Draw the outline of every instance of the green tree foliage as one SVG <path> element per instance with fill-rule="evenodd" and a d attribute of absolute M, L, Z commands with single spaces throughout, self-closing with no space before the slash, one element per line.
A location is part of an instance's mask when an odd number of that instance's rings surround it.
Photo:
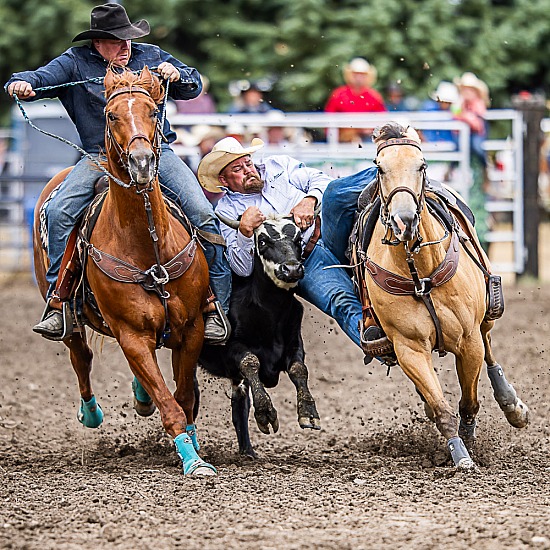
<path fill-rule="evenodd" d="M 449 80 L 465 71 L 473 71 L 490 86 L 494 107 L 508 106 L 510 94 L 523 89 L 546 91 L 550 85 L 549 61 L 546 46 L 550 38 L 547 15 L 550 11 L 550 0 L 149 0 L 134 0 L 125 4 L 132 20 L 147 18 L 153 31 L 147 40 L 158 44 L 210 77 L 212 93 L 223 110 L 231 101 L 227 88 L 229 81 L 272 76 L 276 83 L 269 97 L 274 106 L 290 111 L 321 110 L 331 90 L 342 83 L 342 66 L 354 56 L 363 56 L 376 66 L 378 74 L 377 88 L 383 92 L 388 84 L 399 81 L 406 92 L 422 99 L 443 79 Z M 0 38 L 0 75 L 4 83 L 13 71 L 35 68 L 70 47 L 72 36 L 88 27 L 90 9 L 99 2 L 80 0 L 0 0 L 0 19 L 5 23 Z M 11 103 L 5 95 L 1 100 L 4 111 Z"/>

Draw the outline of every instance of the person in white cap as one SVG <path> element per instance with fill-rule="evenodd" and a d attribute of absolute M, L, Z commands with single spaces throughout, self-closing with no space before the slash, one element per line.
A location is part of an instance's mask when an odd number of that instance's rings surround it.
<path fill-rule="evenodd" d="M 332 113 L 350 113 L 385 112 L 387 109 L 381 94 L 373 88 L 377 78 L 377 72 L 374 66 L 362 57 L 353 58 L 350 63 L 346 64 L 343 70 L 345 85 L 338 87 L 331 93 L 325 106 L 325 112 Z M 347 142 L 360 141 L 371 135 L 371 129 L 345 128 L 340 131 L 340 141 Z"/>
<path fill-rule="evenodd" d="M 323 225 L 337 227 L 329 217 L 331 209 L 323 209 L 320 219 L 315 217 L 315 210 L 321 205 L 324 193 L 332 178 L 318 169 L 310 168 L 290 156 L 282 155 L 264 157 L 256 167 L 250 155 L 263 146 L 263 141 L 256 137 L 247 148 L 242 146 L 235 138 L 227 137 L 218 142 L 199 164 L 198 179 L 204 188 L 213 192 L 223 189 L 227 191 L 217 204 L 216 213 L 234 220 L 240 219 L 238 231 L 222 224 L 221 230 L 226 242 L 230 265 L 237 275 L 248 276 L 253 272 L 254 253 L 254 231 L 271 214 L 292 215 L 295 222 L 302 231 L 305 276 L 298 285 L 297 294 L 334 319 L 353 342 L 360 347 L 359 325 L 362 319 L 362 307 L 355 293 L 352 280 L 343 267 L 323 268 L 341 263 L 321 237 Z M 349 234 L 349 228 L 344 228 L 346 238 Z"/>
<path fill-rule="evenodd" d="M 449 81 L 441 81 L 433 92 L 429 94 L 431 98 L 422 105 L 422 110 L 427 111 L 453 111 L 459 108 L 460 97 L 457 86 Z M 435 129 L 426 129 L 421 132 L 423 141 L 436 142 L 444 142 L 453 143 L 455 150 L 458 146 L 458 136 L 457 132 L 451 130 Z"/>

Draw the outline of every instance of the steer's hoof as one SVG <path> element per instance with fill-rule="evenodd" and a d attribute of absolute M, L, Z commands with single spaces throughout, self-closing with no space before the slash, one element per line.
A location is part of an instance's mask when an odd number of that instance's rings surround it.
<path fill-rule="evenodd" d="M 270 434 L 270 425 L 274 433 L 278 432 L 279 428 L 279 422 L 277 412 L 274 408 L 272 408 L 264 412 L 263 410 L 259 411 L 256 409 L 254 413 L 254 416 L 258 427 L 261 432 L 268 435 Z"/>
<path fill-rule="evenodd" d="M 302 429 L 306 429 L 321 430 L 320 420 L 319 418 L 303 416 L 298 419 L 299 424 Z"/>

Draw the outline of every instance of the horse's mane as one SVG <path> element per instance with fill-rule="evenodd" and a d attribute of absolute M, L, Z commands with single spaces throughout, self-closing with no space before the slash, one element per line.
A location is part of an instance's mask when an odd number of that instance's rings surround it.
<path fill-rule="evenodd" d="M 415 141 L 420 144 L 421 140 L 418 134 L 414 128 L 407 126 L 406 128 L 395 122 L 391 122 L 375 129 L 372 138 L 373 142 L 377 145 L 390 139 L 401 138 L 407 138 Z"/>
<path fill-rule="evenodd" d="M 108 99 L 112 93 L 118 89 L 125 88 L 137 87 L 145 89 L 151 96 L 154 101 L 158 104 L 163 100 L 164 94 L 164 90 L 158 77 L 154 74 L 146 66 L 139 74 L 125 68 L 121 73 L 114 71 L 112 67 L 108 67 L 108 74 L 109 78 L 105 78 L 105 95 Z"/>

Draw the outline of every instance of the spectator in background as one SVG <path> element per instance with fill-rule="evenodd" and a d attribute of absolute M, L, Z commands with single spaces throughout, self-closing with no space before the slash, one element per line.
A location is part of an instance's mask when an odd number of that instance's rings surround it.
<path fill-rule="evenodd" d="M 460 97 L 459 104 L 459 109 L 454 118 L 464 121 L 470 126 L 471 132 L 471 149 L 484 168 L 486 165 L 486 156 L 482 145 L 487 135 L 487 124 L 484 118 L 487 109 L 490 105 L 489 90 L 486 84 L 473 73 L 469 72 L 465 72 L 460 78 L 453 79 L 458 88 Z"/>
<path fill-rule="evenodd" d="M 272 108 L 264 98 L 264 92 L 269 91 L 271 84 L 267 85 L 263 85 L 259 82 L 239 81 L 241 91 L 228 112 L 232 114 L 246 113 L 251 114 L 265 113 L 271 110 Z"/>
<path fill-rule="evenodd" d="M 453 83 L 446 81 L 441 81 L 434 92 L 429 95 L 431 99 L 426 101 L 422 106 L 422 110 L 427 111 L 441 111 L 452 112 L 458 108 L 460 99 L 458 88 Z M 422 138 L 424 141 L 437 142 L 448 142 L 454 144 L 454 150 L 458 145 L 458 137 L 457 133 L 450 130 L 422 130 Z"/>
<path fill-rule="evenodd" d="M 396 111 L 400 112 L 407 111 L 413 111 L 417 110 L 419 106 L 419 102 L 415 97 L 409 96 L 405 96 L 402 87 L 398 82 L 394 82 L 387 87 L 386 94 L 386 104 L 388 111 L 392 112 Z"/>
<path fill-rule="evenodd" d="M 461 77 L 453 79 L 459 90 L 459 107 L 454 117 L 465 122 L 470 126 L 470 161 L 472 173 L 472 185 L 470 189 L 469 204 L 476 217 L 476 229 L 482 246 L 488 251 L 488 243 L 486 237 L 490 227 L 490 219 L 485 206 L 486 201 L 485 184 L 487 161 L 483 143 L 487 136 L 487 123 L 484 117 L 487 109 L 490 105 L 489 91 L 488 86 L 473 73 L 465 72 Z"/>
<path fill-rule="evenodd" d="M 178 141 L 192 152 L 183 159 L 196 175 L 199 163 L 206 154 L 210 152 L 214 145 L 225 136 L 224 130 L 220 127 L 199 124 L 194 126 L 189 130 L 183 129 L 177 132 L 178 137 Z M 223 194 L 223 192 L 215 193 L 202 188 L 205 195 L 211 204 L 215 206 Z"/>
<path fill-rule="evenodd" d="M 208 78 L 201 74 L 203 86 L 201 93 L 194 99 L 182 101 L 183 100 L 176 100 L 175 102 L 178 114 L 212 114 L 217 112 L 216 105 L 212 96 L 208 93 L 210 82 Z"/>
<path fill-rule="evenodd" d="M 377 78 L 377 72 L 374 66 L 363 58 L 357 57 L 344 67 L 343 74 L 345 85 L 336 88 L 330 95 L 325 107 L 325 113 L 353 113 L 384 112 L 388 110 L 380 93 L 373 88 Z M 344 128 L 340 130 L 340 142 L 357 142 L 367 138 L 372 134 L 372 129 Z"/>

